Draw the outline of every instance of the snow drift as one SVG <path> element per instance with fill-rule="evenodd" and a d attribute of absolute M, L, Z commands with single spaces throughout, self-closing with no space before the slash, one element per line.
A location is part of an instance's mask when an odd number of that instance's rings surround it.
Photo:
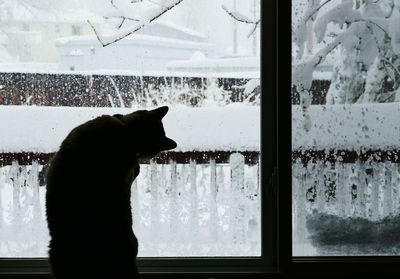
<path fill-rule="evenodd" d="M 164 125 L 167 136 L 174 139 L 179 146 L 173 151 L 227 151 L 231 150 L 240 151 L 255 151 L 260 150 L 260 108 L 236 104 L 224 107 L 191 108 L 187 107 L 170 107 L 170 111 L 164 119 Z M 65 107 L 17 106 L 0 106 L 0 129 L 2 133 L 0 140 L 0 152 L 55 152 L 65 137 L 71 129 L 80 124 L 103 114 L 113 114 L 117 113 L 126 114 L 138 109 L 135 108 L 99 108 Z"/>

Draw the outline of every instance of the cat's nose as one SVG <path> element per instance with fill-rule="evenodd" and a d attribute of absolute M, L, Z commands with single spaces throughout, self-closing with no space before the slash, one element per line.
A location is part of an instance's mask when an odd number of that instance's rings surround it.
<path fill-rule="evenodd" d="M 177 147 L 177 145 L 175 141 L 169 138 L 165 138 L 164 143 L 164 150 L 168 150 L 173 149 Z"/>

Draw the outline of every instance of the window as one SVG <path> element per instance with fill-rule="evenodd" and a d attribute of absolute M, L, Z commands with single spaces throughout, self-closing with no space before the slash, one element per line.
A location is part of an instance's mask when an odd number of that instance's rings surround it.
<path fill-rule="evenodd" d="M 72 30 L 71 34 L 74 36 L 80 36 L 81 34 L 81 26 L 77 25 L 72 25 Z"/>
<path fill-rule="evenodd" d="M 82 34 L 83 29 L 76 25 L 72 26 L 72 35 L 88 35 L 74 38 L 64 35 L 41 43 L 40 48 L 48 50 L 48 57 L 34 54 L 33 63 L 3 63 L 0 78 L 2 84 L 0 114 L 9 121 L 3 123 L 7 136 L 1 143 L 0 196 L 0 223 L 5 229 L 1 231 L 0 267 L 16 258 L 25 259 L 17 264 L 37 265 L 38 270 L 46 270 L 47 243 L 49 239 L 45 219 L 45 183 L 43 179 L 47 162 L 61 140 L 71 128 L 86 120 L 105 113 L 121 112 L 126 113 L 139 108 L 149 108 L 166 104 L 171 107 L 170 118 L 166 119 L 166 132 L 172 138 L 181 139 L 179 149 L 149 162 L 142 162 L 141 174 L 133 185 L 132 201 L 135 233 L 140 241 L 139 262 L 145 271 L 167 263 L 178 267 L 188 259 L 193 266 L 204 265 L 218 267 L 242 268 L 246 271 L 266 269 L 274 258 L 273 233 L 264 238 L 262 232 L 274 231 L 272 220 L 268 225 L 263 221 L 273 217 L 273 196 L 269 195 L 270 203 L 265 203 L 269 189 L 263 186 L 261 174 L 264 170 L 261 160 L 269 167 L 275 163 L 260 152 L 260 118 L 262 102 L 260 84 L 260 1 L 185 1 L 141 30 L 140 34 L 126 37 L 105 47 L 101 46 L 108 38 L 96 21 L 96 16 L 90 19 L 97 33 Z M 114 28 L 127 28 L 136 22 L 130 19 L 110 18 L 104 23 Z M 43 13 L 59 13 L 65 18 L 69 16 L 67 10 L 45 11 Z M 157 29 L 170 31 L 158 37 Z M 271 208 L 267 214 L 261 214 L 264 207 Z M 44 25 L 38 24 L 42 32 L 48 32 Z M 150 1 L 142 1 L 149 5 L 157 5 Z M 231 48 L 234 36 L 236 48 Z M 17 54 L 9 60 L 19 59 Z M 133 0 L 132 5 L 141 5 Z M 249 20 L 241 22 L 246 16 Z"/>
<path fill-rule="evenodd" d="M 292 224 L 292 232 L 283 239 L 290 245 L 281 244 L 286 270 L 308 272 L 326 272 L 351 274 L 394 273 L 399 260 L 397 233 L 398 183 L 397 138 L 390 135 L 397 129 L 397 79 L 387 67 L 396 68 L 396 35 L 380 24 L 396 19 L 398 15 L 392 14 L 392 7 L 389 1 L 370 2 L 366 1 L 307 1 L 293 0 L 291 11 L 281 7 L 284 16 L 292 15 L 291 31 L 284 29 L 292 34 L 292 77 L 291 100 L 281 98 L 291 104 L 291 119 L 284 118 L 283 126 L 291 128 L 291 142 L 283 141 L 282 145 L 291 147 L 291 181 L 285 177 L 280 182 L 280 187 L 291 184 L 291 191 L 282 187 L 281 210 Z M 381 52 L 384 44 L 388 51 Z M 287 69 L 282 66 L 282 73 Z M 282 61 L 289 62 L 286 57 Z"/>

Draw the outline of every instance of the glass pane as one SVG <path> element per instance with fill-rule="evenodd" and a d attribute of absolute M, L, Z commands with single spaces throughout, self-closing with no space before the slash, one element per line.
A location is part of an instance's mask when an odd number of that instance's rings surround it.
<path fill-rule="evenodd" d="M 0 143 L 0 257 L 47 257 L 49 235 L 46 221 L 45 186 L 44 176 L 49 160 L 71 129 L 79 124 L 104 114 L 126 114 L 139 109 L 150 109 L 167 104 L 170 110 L 164 120 L 166 134 L 178 143 L 177 149 L 162 154 L 151 161 L 141 161 L 141 173 L 132 185 L 133 229 L 139 241 L 139 257 L 236 256 L 261 256 L 260 193 L 260 54 L 259 41 L 260 1 L 256 0 L 112 1 L 107 0 L 45 1 L 41 0 L 23 1 L 6 0 L 0 3 L 1 26 L 0 37 Z M 79 195 L 79 189 L 70 189 Z"/>
<path fill-rule="evenodd" d="M 293 256 L 339 256 L 400 255 L 399 221 L 400 200 L 399 137 L 400 124 L 399 96 L 399 71 L 400 67 L 398 29 L 394 27 L 400 18 L 398 1 L 311 1 L 293 0 L 292 67 L 293 86 L 292 95 L 292 122 L 293 220 Z"/>

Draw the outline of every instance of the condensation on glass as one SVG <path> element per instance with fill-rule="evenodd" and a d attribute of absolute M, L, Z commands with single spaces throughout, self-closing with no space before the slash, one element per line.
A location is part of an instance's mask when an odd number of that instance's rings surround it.
<path fill-rule="evenodd" d="M 127 113 L 137 109 L 148 109 L 168 104 L 170 111 L 164 122 L 167 134 L 179 143 L 174 156 L 161 156 L 156 160 L 142 163 L 140 175 L 132 186 L 133 229 L 139 241 L 139 257 L 235 256 L 261 256 L 260 173 L 260 23 L 260 0 L 183 1 L 158 18 L 165 8 L 181 1 L 168 0 L 152 1 L 111 1 L 107 0 L 63 1 L 35 1 L 27 2 L 7 0 L 0 3 L 0 79 L 0 129 L 2 133 L 0 141 L 0 257 L 47 257 L 49 236 L 46 222 L 45 201 L 46 184 L 44 176 L 49 158 L 58 148 L 62 140 L 73 127 L 101 114 Z M 153 20 L 150 24 L 129 36 L 123 35 L 138 25 Z M 80 192 L 71 185 L 71 191 Z"/>
<path fill-rule="evenodd" d="M 292 194 L 293 256 L 357 256 L 398 255 L 400 251 L 400 191 L 399 146 L 400 142 L 399 71 L 400 67 L 399 52 L 399 30 L 394 23 L 400 20 L 399 7 L 397 1 L 320 1 L 292 0 L 292 15 L 292 81 Z"/>

